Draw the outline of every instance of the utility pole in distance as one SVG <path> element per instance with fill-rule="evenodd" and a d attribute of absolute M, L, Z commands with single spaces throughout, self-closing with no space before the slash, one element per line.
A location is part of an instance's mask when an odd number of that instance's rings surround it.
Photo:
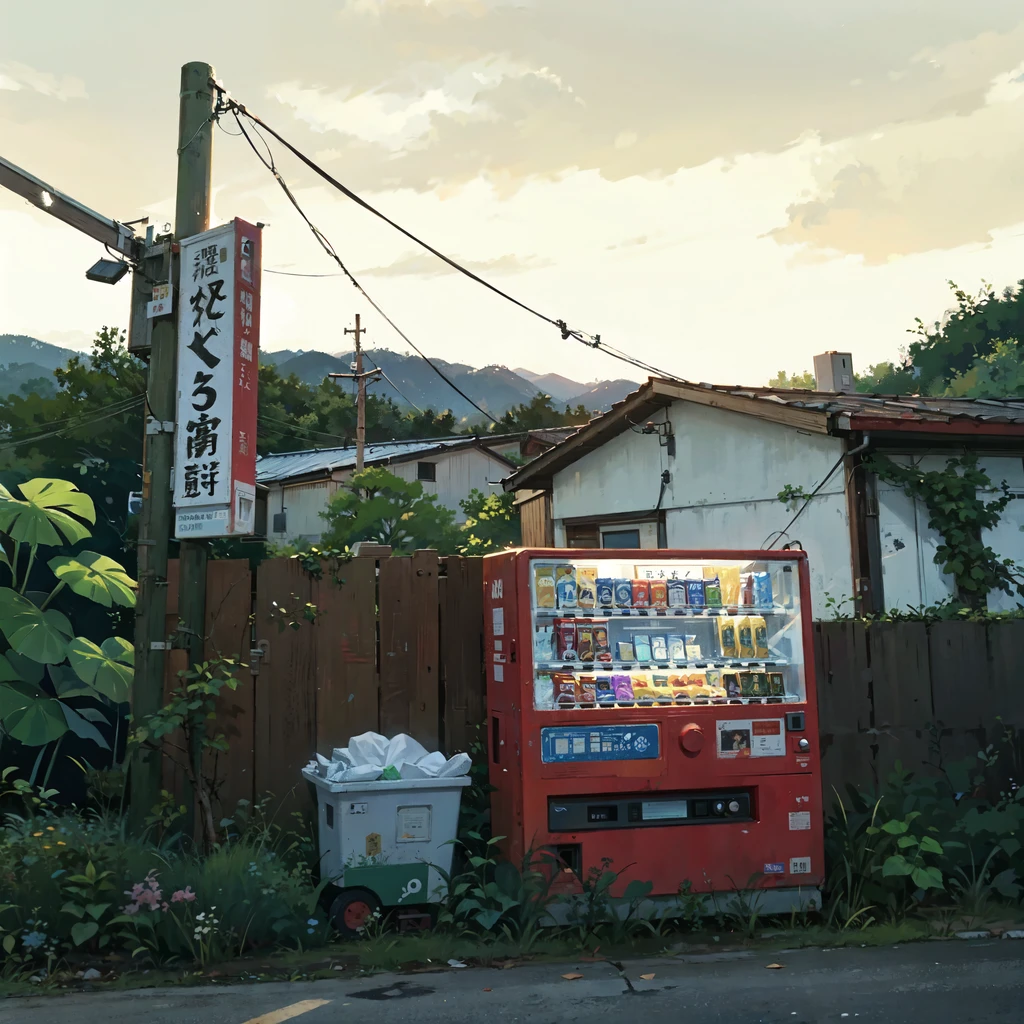
<path fill-rule="evenodd" d="M 379 370 L 374 370 L 363 373 L 362 351 L 360 337 L 367 329 L 361 328 L 360 314 L 355 314 L 355 325 L 353 329 L 345 328 L 343 333 L 355 335 L 355 357 L 354 374 L 328 374 L 331 378 L 354 379 L 357 384 L 356 466 L 356 474 L 364 469 L 366 388 L 369 379 L 376 381 L 380 380 Z"/>
<path fill-rule="evenodd" d="M 139 526 L 139 592 L 136 617 L 136 664 L 132 714 L 137 723 L 162 707 L 167 641 L 166 619 L 168 546 L 172 527 L 172 492 L 171 487 L 177 388 L 177 306 L 174 313 L 154 322 L 147 388 L 148 405 L 144 443 L 143 500 Z M 181 72 L 176 203 L 174 240 L 190 236 L 208 229 L 211 187 L 214 96 L 212 67 L 200 61 L 184 65 Z M 206 545 L 201 542 L 182 542 L 180 551 L 179 618 L 183 624 L 190 665 L 202 661 L 205 626 Z M 131 825 L 140 831 L 153 806 L 158 802 L 162 785 L 161 760 L 158 751 L 138 751 L 131 769 Z M 188 792 L 184 802 L 191 816 L 194 802 Z M 179 287 L 178 302 L 185 301 Z"/>

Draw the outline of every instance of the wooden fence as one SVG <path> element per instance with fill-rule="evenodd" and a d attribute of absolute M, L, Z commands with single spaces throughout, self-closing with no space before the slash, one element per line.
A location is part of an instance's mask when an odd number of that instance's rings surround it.
<path fill-rule="evenodd" d="M 383 733 L 408 732 L 429 749 L 469 750 L 485 717 L 482 659 L 482 563 L 480 558 L 439 558 L 434 551 L 418 551 L 411 557 L 358 557 L 316 579 L 295 559 L 267 559 L 252 573 L 246 560 L 211 561 L 208 566 L 206 657 L 232 657 L 247 665 L 243 685 L 223 697 L 216 724 L 230 742 L 230 754 L 218 764 L 221 808 L 231 810 L 240 798 L 252 801 L 265 794 L 304 793 L 299 772 L 315 751 L 327 755 L 351 736 L 370 730 Z M 167 634 L 177 628 L 177 562 L 169 570 Z M 165 686 L 170 687 L 185 664 L 183 651 L 172 651 Z M 167 764 L 164 783 L 171 792 L 181 791 L 173 766 Z M 301 795 L 286 803 L 302 803 Z"/>
<path fill-rule="evenodd" d="M 299 773 L 314 751 L 330 756 L 333 747 L 364 731 L 408 732 L 429 748 L 451 753 L 472 747 L 486 718 L 482 654 L 482 559 L 437 557 L 434 551 L 419 551 L 411 557 L 358 557 L 344 565 L 316 580 L 296 559 L 268 559 L 251 572 L 247 561 L 211 561 L 208 568 L 206 651 L 249 664 L 243 685 L 223 699 L 218 724 L 230 741 L 230 754 L 219 763 L 222 808 L 227 812 L 240 800 L 296 792 L 292 807 L 306 801 Z M 823 782 L 827 803 L 848 784 L 872 790 L 900 763 L 914 772 L 936 772 L 943 760 L 972 756 L 1009 726 L 1024 740 L 1024 620 L 984 625 L 963 622 L 874 624 L 816 623 L 815 640 Z M 168 634 L 177 626 L 177 564 L 169 572 Z M 184 666 L 184 651 L 174 651 L 169 661 L 167 686 Z M 179 786 L 169 767 L 164 782 L 172 792 Z M 1003 771 L 1020 779 L 1019 763 Z"/>
<path fill-rule="evenodd" d="M 998 773 L 1001 781 L 1021 777 L 1021 741 L 1024 737 L 1024 620 L 991 623 L 941 622 L 927 625 L 920 622 L 878 623 L 833 622 L 815 624 L 815 650 L 823 781 L 827 805 L 834 799 L 833 788 L 844 797 L 847 784 L 869 791 L 882 784 L 898 764 L 917 774 L 937 774 L 948 761 L 973 757 L 992 742 L 1004 747 Z M 1008 729 L 1015 741 L 1010 745 L 1000 744 Z"/>

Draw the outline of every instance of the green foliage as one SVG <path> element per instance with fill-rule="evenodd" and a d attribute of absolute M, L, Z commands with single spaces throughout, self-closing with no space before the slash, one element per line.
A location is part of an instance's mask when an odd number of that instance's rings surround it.
<path fill-rule="evenodd" d="M 90 356 L 75 356 L 54 372 L 53 385 L 44 394 L 27 392 L 0 398 L 0 478 L 8 488 L 33 478 L 75 480 L 82 499 L 92 498 L 96 516 L 89 519 L 93 535 L 91 546 L 99 553 L 125 564 L 128 575 L 134 574 L 135 556 L 131 545 L 137 524 L 128 511 L 128 493 L 140 490 L 145 382 L 145 365 L 127 353 L 124 333 L 106 326 L 95 335 Z M 82 617 L 82 631 L 98 642 L 128 616 L 110 617 L 97 608 Z M 58 545 L 52 538 L 43 543 Z"/>
<path fill-rule="evenodd" d="M 262 364 L 259 369 L 259 427 L 258 450 L 260 454 L 301 450 L 316 447 L 341 447 L 355 444 L 356 406 L 352 396 L 332 380 L 326 379 L 314 387 L 305 383 L 293 374 L 283 379 L 274 367 Z M 368 442 L 449 436 L 458 432 L 460 426 L 450 411 L 417 413 L 405 412 L 388 399 L 381 399 L 370 392 L 366 405 L 366 437 Z"/>
<path fill-rule="evenodd" d="M 515 493 L 502 491 L 486 494 L 474 488 L 468 497 L 460 501 L 460 506 L 466 515 L 459 550 L 462 555 L 483 555 L 516 546 L 521 542 L 521 530 L 518 514 L 513 505 Z"/>
<path fill-rule="evenodd" d="M 1024 583 L 1018 566 L 1011 559 L 1000 559 L 994 550 L 982 541 L 982 531 L 996 526 L 1012 498 L 1005 480 L 999 486 L 1000 497 L 987 501 L 978 493 L 993 490 L 992 482 L 986 473 L 978 467 L 976 454 L 968 453 L 958 458 L 950 458 L 943 470 L 926 472 L 916 467 L 902 466 L 883 456 L 873 456 L 867 460 L 867 466 L 881 478 L 902 487 L 908 495 L 923 502 L 929 513 L 929 527 L 939 533 L 943 542 L 937 547 L 934 559 L 955 581 L 958 599 L 971 607 L 984 607 L 988 593 L 995 589 L 1024 596 Z"/>
<path fill-rule="evenodd" d="M 918 394 L 919 385 L 914 369 L 907 363 L 905 353 L 899 362 L 884 361 L 869 366 L 865 375 L 855 374 L 855 388 L 858 393 L 903 394 Z"/>
<path fill-rule="evenodd" d="M 801 486 L 786 484 L 777 494 L 778 500 L 789 507 L 791 511 L 795 511 L 799 504 L 810 499 L 812 495 Z"/>
<path fill-rule="evenodd" d="M 452 928 L 459 933 L 496 933 L 519 940 L 526 950 L 536 938 L 550 901 L 550 873 L 537 869 L 530 854 L 521 870 L 514 865 L 497 857 L 495 846 L 504 837 L 495 837 L 485 840 L 480 833 L 471 831 L 454 843 L 461 851 L 466 864 L 465 871 L 451 875 L 438 869 L 447 886 L 447 898 L 438 915 L 438 926 Z"/>
<path fill-rule="evenodd" d="M 147 748 L 171 761 L 183 772 L 198 800 L 204 849 L 210 851 L 218 844 L 219 837 L 213 810 L 220 782 L 217 769 L 219 755 L 227 753 L 228 745 L 224 733 L 209 734 L 207 723 L 217 719 L 217 705 L 223 690 L 233 691 L 240 685 L 234 675 L 239 665 L 229 658 L 196 664 L 193 669 L 179 673 L 179 685 L 173 689 L 166 704 L 136 725 L 129 738 L 129 746 Z"/>
<path fill-rule="evenodd" d="M 439 504 L 436 495 L 426 493 L 421 482 L 401 480 L 383 468 L 370 467 L 353 476 L 347 485 L 335 493 L 322 516 L 328 524 L 321 543 L 338 548 L 347 548 L 362 540 L 388 545 L 396 552 L 409 552 L 423 548 L 434 548 L 442 554 L 453 554 L 457 551 L 459 534 L 453 511 Z"/>
<path fill-rule="evenodd" d="M 994 341 L 990 354 L 980 356 L 967 371 L 955 375 L 949 383 L 948 393 L 955 397 L 982 399 L 1024 396 L 1024 346 L 1016 339 Z"/>
<path fill-rule="evenodd" d="M 71 952 L 122 953 L 152 965 L 173 961 L 203 966 L 257 949 L 300 948 L 325 943 L 329 932 L 316 905 L 321 891 L 312 879 L 313 854 L 307 837 L 268 823 L 262 812 L 240 808 L 223 842 L 208 855 L 126 833 L 121 817 L 70 810 L 58 814 L 48 799 L 38 798 L 24 817 L 7 813 L 0 828 L 0 940 L 9 965 L 34 971 Z"/>
<path fill-rule="evenodd" d="M 383 468 L 371 467 L 355 475 L 331 499 L 325 512 L 320 514 L 327 524 L 319 548 L 293 548 L 288 553 L 301 558 L 307 568 L 323 559 L 341 564 L 351 557 L 350 549 L 356 542 L 365 541 L 389 545 L 397 553 L 410 553 L 416 549 L 431 548 L 442 554 L 480 555 L 514 546 L 520 540 L 519 519 L 513 507 L 514 494 L 501 492 L 486 495 L 475 488 L 460 504 L 467 517 L 464 526 L 456 525 L 454 511 L 438 503 L 437 496 L 426 492 L 421 482 L 403 480 Z"/>
<path fill-rule="evenodd" d="M 813 372 L 805 370 L 801 373 L 795 373 L 789 374 L 785 371 L 778 371 L 768 382 L 768 387 L 783 389 L 799 389 L 816 390 L 816 379 Z"/>
<path fill-rule="evenodd" d="M 930 328 L 918 319 L 912 332 L 919 338 L 909 346 L 908 362 L 917 375 L 921 393 L 939 395 L 949 391 L 974 397 L 1001 397 L 1021 394 L 1019 368 L 1013 369 L 1014 351 L 1019 365 L 1020 353 L 1017 339 L 1024 338 L 1024 282 L 999 294 L 985 282 L 973 296 L 949 281 L 957 305 L 941 322 L 936 321 Z M 978 394 L 970 394 L 973 388 L 978 388 Z"/>
<path fill-rule="evenodd" d="M 532 430 L 586 424 L 592 415 L 582 404 L 573 409 L 567 406 L 561 413 L 555 407 L 550 396 L 539 393 L 529 403 L 520 405 L 508 411 L 491 426 L 491 433 L 496 434 L 517 433 Z"/>
<path fill-rule="evenodd" d="M 899 922 L 909 913 L 929 904 L 976 916 L 983 906 L 1019 900 L 1024 869 L 1020 836 L 1024 821 L 1024 788 L 987 795 L 992 788 L 991 774 L 1002 752 L 994 744 L 971 759 L 944 764 L 936 741 L 936 754 L 942 774 L 920 778 L 904 771 L 898 763 L 879 795 L 850 791 L 847 800 L 837 799 L 836 810 L 826 825 L 826 922 L 838 928 L 863 928 L 877 921 Z"/>
<path fill-rule="evenodd" d="M 38 548 L 74 544 L 90 539 L 96 516 L 92 499 L 64 480 L 36 479 L 20 484 L 21 499 L 0 485 L 0 549 L 10 586 L 0 586 L 0 631 L 8 648 L 0 654 L 0 727 L 2 734 L 32 748 L 54 743 L 48 771 L 52 770 L 59 743 L 69 731 L 108 750 L 110 745 L 93 723 L 108 720 L 94 703 L 118 705 L 128 701 L 133 671 L 134 649 L 127 641 L 114 637 L 99 644 L 76 634 L 70 618 L 52 604 L 70 594 L 101 606 L 134 607 L 136 585 L 121 565 L 91 550 L 53 557 L 48 564 L 55 584 L 49 592 L 37 591 Z M 83 706 L 77 698 L 92 702 Z"/>

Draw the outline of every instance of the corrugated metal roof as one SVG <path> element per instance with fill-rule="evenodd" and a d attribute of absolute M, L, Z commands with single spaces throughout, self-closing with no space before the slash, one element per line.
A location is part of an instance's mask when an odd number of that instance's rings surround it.
<path fill-rule="evenodd" d="M 830 414 L 879 417 L 897 420 L 932 421 L 947 421 L 951 418 L 966 418 L 990 422 L 1024 423 L 1024 399 L 976 399 L 856 393 L 837 393 L 806 390 L 700 384 L 687 386 L 734 396 L 769 401 L 791 407 Z"/>
<path fill-rule="evenodd" d="M 256 465 L 257 481 L 264 484 L 319 474 L 327 475 L 334 471 L 355 468 L 357 448 L 350 446 L 330 449 L 318 449 L 270 455 L 259 458 Z M 432 452 L 440 452 L 477 445 L 478 437 L 465 435 L 457 438 L 441 438 L 366 444 L 364 452 L 365 465 L 381 465 L 399 459 L 406 459 Z"/>
<path fill-rule="evenodd" d="M 941 431 L 948 434 L 985 432 L 986 436 L 998 436 L 1004 426 L 1006 436 L 1019 437 L 1024 423 L 1024 399 L 966 399 L 904 395 L 820 392 L 811 390 L 707 384 L 670 378 L 650 378 L 647 382 L 583 426 L 504 481 L 506 489 L 550 485 L 551 474 L 604 443 L 610 437 L 630 426 L 626 410 L 633 416 L 645 416 L 677 399 L 722 407 L 779 422 L 800 423 L 826 434 L 866 429 L 897 433 Z"/>

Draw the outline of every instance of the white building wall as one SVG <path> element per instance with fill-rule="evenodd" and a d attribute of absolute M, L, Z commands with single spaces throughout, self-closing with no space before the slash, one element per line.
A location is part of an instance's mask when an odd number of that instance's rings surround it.
<path fill-rule="evenodd" d="M 878 480 L 879 523 L 882 557 L 884 603 L 887 609 L 927 606 L 939 603 L 955 596 L 955 582 L 933 560 L 941 539 L 938 533 L 928 527 L 929 515 L 925 504 L 908 497 L 900 487 Z M 979 458 L 979 465 L 997 486 L 1004 479 L 1013 492 L 1021 497 L 1011 502 L 994 530 L 983 532 L 983 540 L 1001 556 L 1024 564 L 1024 534 L 1021 530 L 1024 510 L 1024 462 L 1018 457 L 993 456 Z M 1016 607 L 1021 599 L 998 592 L 989 595 L 988 605 L 991 610 L 1004 610 Z M 924 471 L 939 471 L 947 465 L 947 455 L 912 457 Z M 890 455 L 894 461 L 910 465 L 911 455 Z"/>
<path fill-rule="evenodd" d="M 421 480 L 426 493 L 437 494 L 439 504 L 456 511 L 456 521 L 461 524 L 467 518 L 459 503 L 468 497 L 473 488 L 479 490 L 485 494 L 500 493 L 500 480 L 511 473 L 511 469 L 480 449 L 467 449 L 453 453 L 434 456 L 391 466 L 389 470 L 395 475 L 403 479 L 412 481 L 418 479 L 418 461 L 433 462 L 435 466 L 436 481 Z"/>
<path fill-rule="evenodd" d="M 455 511 L 457 524 L 465 522 L 466 516 L 459 504 L 475 488 L 486 494 L 500 492 L 500 479 L 512 471 L 504 463 L 477 449 L 465 450 L 392 465 L 385 468 L 401 479 L 413 481 L 418 479 L 417 461 L 434 462 L 436 481 L 422 481 L 425 492 L 436 494 L 440 504 Z M 293 485 L 276 483 L 269 485 L 268 506 L 268 528 L 270 540 L 280 544 L 299 539 L 318 541 L 326 525 L 319 514 L 325 511 L 330 498 L 352 475 L 351 470 L 335 473 L 333 479 Z M 286 533 L 273 533 L 273 515 L 281 511 L 282 493 L 287 517 Z"/>
<path fill-rule="evenodd" d="M 271 541 L 283 544 L 294 540 L 303 539 L 315 542 L 319 540 L 325 526 L 324 520 L 320 518 L 320 513 L 326 509 L 329 500 L 339 486 L 332 479 L 312 482 L 283 486 L 279 483 L 269 485 L 268 504 L 268 533 Z M 287 530 L 282 533 L 273 533 L 273 516 L 282 510 L 282 501 L 285 508 Z"/>
<path fill-rule="evenodd" d="M 553 477 L 553 514 L 557 538 L 564 538 L 564 519 L 631 513 L 651 513 L 657 506 L 663 469 L 673 474 L 660 506 L 666 511 L 666 542 L 671 548 L 762 548 L 772 541 L 794 515 L 776 496 L 787 483 L 811 492 L 830 471 L 843 451 L 843 441 L 709 407 L 676 401 L 667 412 L 676 436 L 676 457 L 671 459 L 657 437 L 628 429 Z M 825 615 L 827 594 L 837 600 L 852 597 L 851 555 L 842 466 L 776 547 L 790 540 L 799 540 L 808 554 L 812 578 L 813 612 L 817 616 Z M 653 419 L 663 421 L 666 414 L 660 412 Z"/>

